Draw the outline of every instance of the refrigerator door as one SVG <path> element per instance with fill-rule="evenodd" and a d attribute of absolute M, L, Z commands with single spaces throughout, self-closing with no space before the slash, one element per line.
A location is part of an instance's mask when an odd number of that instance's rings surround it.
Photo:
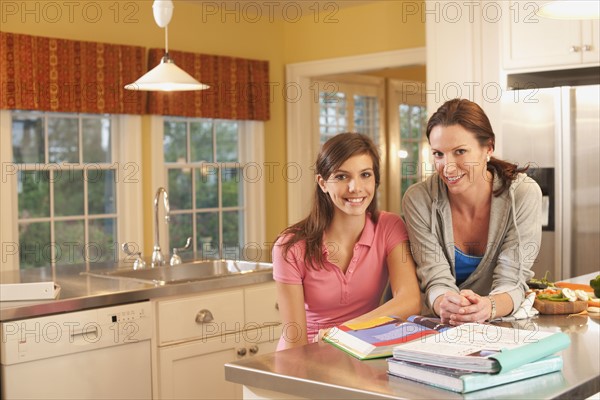
<path fill-rule="evenodd" d="M 544 171 L 544 177 L 553 177 L 542 184 L 538 179 L 544 195 L 543 211 L 548 213 L 552 210 L 555 215 L 545 215 L 543 220 L 554 222 L 543 230 L 540 250 L 533 266 L 533 270 L 536 277 L 543 277 L 547 272 L 550 279 L 561 277 L 560 228 L 560 221 L 557 217 L 560 205 L 559 187 L 560 179 L 557 161 L 562 127 L 561 112 L 561 88 L 555 88 L 543 89 L 516 90 L 506 92 L 502 98 L 502 144 L 501 157 L 506 160 L 522 166 L 529 164 L 531 168 L 530 172 L 536 177 L 536 171 Z"/>
<path fill-rule="evenodd" d="M 563 237 L 563 277 L 570 277 L 600 271 L 600 85 L 563 88 L 563 100 L 568 97 L 570 119 L 569 126 L 563 128 L 563 136 L 562 157 L 565 170 L 563 197 L 564 203 L 563 223 L 565 230 Z"/>

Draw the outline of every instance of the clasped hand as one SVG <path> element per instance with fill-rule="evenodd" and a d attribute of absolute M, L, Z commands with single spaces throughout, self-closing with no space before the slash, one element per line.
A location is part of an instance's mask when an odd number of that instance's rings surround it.
<path fill-rule="evenodd" d="M 444 294 L 439 304 L 439 313 L 442 323 L 447 323 L 451 325 L 458 325 L 470 322 L 484 322 L 490 317 L 491 311 L 491 305 L 490 300 L 486 297 L 482 297 L 470 290 L 462 290 L 458 293 L 449 291 Z"/>

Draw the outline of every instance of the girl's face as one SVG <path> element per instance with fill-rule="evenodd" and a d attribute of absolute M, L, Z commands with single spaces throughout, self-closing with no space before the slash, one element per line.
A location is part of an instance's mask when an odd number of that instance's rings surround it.
<path fill-rule="evenodd" d="M 366 154 L 361 154 L 349 158 L 335 171 L 326 180 L 320 175 L 317 177 L 320 188 L 329 195 L 335 207 L 335 211 L 336 215 L 340 213 L 347 215 L 355 216 L 364 215 L 374 196 L 376 187 L 373 165 L 373 161 L 370 155 Z"/>
<path fill-rule="evenodd" d="M 477 140 L 474 134 L 459 125 L 443 126 L 438 125 L 431 130 L 429 139 L 436 169 L 446 184 L 451 194 L 459 194 L 472 187 L 476 187 L 489 180 L 486 170 L 487 156 L 492 154 L 492 146 L 482 147 Z"/>

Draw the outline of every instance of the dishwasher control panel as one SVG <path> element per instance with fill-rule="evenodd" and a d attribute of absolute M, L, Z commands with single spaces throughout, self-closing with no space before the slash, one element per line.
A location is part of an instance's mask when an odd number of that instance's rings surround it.
<path fill-rule="evenodd" d="M 133 343 L 150 339 L 153 335 L 153 319 L 150 302 L 142 302 L 28 319 L 6 322 L 0 325 L 1 342 L 0 363 L 6 365 L 68 354 Z"/>

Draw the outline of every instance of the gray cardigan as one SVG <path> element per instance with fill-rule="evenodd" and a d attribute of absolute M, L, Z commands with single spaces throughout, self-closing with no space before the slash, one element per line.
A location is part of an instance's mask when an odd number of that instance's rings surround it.
<path fill-rule="evenodd" d="M 434 174 L 425 181 L 411 186 L 404 195 L 402 206 L 421 289 L 425 293 L 426 306 L 431 309 L 436 298 L 448 291 L 458 291 L 462 289 L 470 289 L 481 295 L 508 293 L 513 300 L 513 313 L 518 309 L 524 298 L 524 293 L 527 288 L 526 281 L 534 275 L 531 269 L 539 251 L 541 240 L 541 191 L 536 182 L 525 174 L 520 174 L 501 195 L 492 197 L 489 231 L 486 251 L 478 267 L 458 288 L 456 284 L 455 273 L 454 243 L 451 211 L 445 183 L 439 178 L 438 174 Z M 500 181 L 495 174 L 493 185 L 495 191 L 500 185 Z"/>

